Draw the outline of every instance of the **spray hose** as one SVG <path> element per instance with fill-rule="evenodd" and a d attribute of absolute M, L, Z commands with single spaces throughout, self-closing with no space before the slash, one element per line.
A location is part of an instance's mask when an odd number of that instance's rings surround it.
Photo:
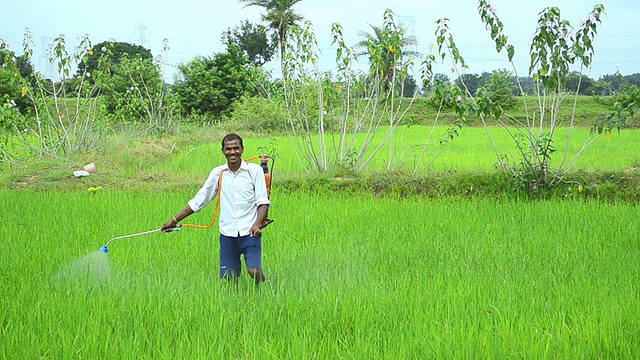
<path fill-rule="evenodd" d="M 218 195 L 216 200 L 216 204 L 212 220 L 209 224 L 205 225 L 189 224 L 181 224 L 172 229 L 174 231 L 180 231 L 184 227 L 203 229 L 208 229 L 214 225 L 219 212 L 220 198 L 222 183 L 223 171 L 220 174 L 218 185 Z M 263 166 L 267 188 L 267 193 L 270 197 L 271 183 L 271 178 L 275 162 L 275 158 L 273 156 L 265 155 L 257 156 L 245 159 L 247 162 L 255 160 L 259 158 L 266 164 L 266 159 L 269 158 L 272 160 L 271 174 L 270 175 L 265 164 Z M 162 231 L 162 229 L 155 229 L 134 234 L 119 236 L 111 239 L 103 246 L 99 249 L 104 253 L 108 253 L 108 247 L 110 243 L 117 240 L 139 236 Z M 264 228 L 274 221 L 271 219 L 267 219 L 261 224 L 260 228 Z"/>
<path fill-rule="evenodd" d="M 176 229 L 178 229 L 182 227 L 186 227 L 202 229 L 208 229 L 214 225 L 219 212 L 220 198 L 222 187 L 222 180 L 224 172 L 225 171 L 221 171 L 218 183 L 218 195 L 216 200 L 216 204 L 212 220 L 209 224 L 205 225 L 189 224 L 184 224 L 178 225 Z M 273 170 L 275 160 L 274 157 L 267 155 L 259 155 L 244 160 L 247 162 L 252 161 L 258 159 L 263 159 L 270 158 L 272 161 L 271 173 Z M 269 224 L 274 221 L 271 219 L 267 219 L 261 226 L 262 229 Z M 267 192 L 270 196 L 271 181 L 270 183 L 270 179 L 267 183 Z M 265 169 L 265 174 L 269 175 L 269 179 L 271 178 L 271 174 L 268 174 Z"/>

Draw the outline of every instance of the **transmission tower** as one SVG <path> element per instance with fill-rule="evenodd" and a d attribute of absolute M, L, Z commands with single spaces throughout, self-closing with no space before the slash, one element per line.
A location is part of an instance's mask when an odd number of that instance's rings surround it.
<path fill-rule="evenodd" d="M 409 51 L 417 52 L 418 47 L 417 40 L 415 33 L 415 16 L 399 16 L 399 24 L 401 28 L 403 28 L 406 37 L 412 38 L 414 40 L 414 43 L 407 47 Z"/>
<path fill-rule="evenodd" d="M 51 37 L 47 37 L 41 36 L 42 46 L 38 60 L 38 65 L 46 64 L 47 68 L 47 73 L 50 79 L 53 79 L 56 74 L 54 70 L 55 65 L 49 61 L 49 57 L 48 53 L 53 45 L 55 38 Z"/>
<path fill-rule="evenodd" d="M 150 36 L 150 29 L 144 24 L 140 24 L 134 30 L 134 35 L 136 38 L 136 44 L 146 49 L 149 49 L 149 41 L 148 37 Z"/>

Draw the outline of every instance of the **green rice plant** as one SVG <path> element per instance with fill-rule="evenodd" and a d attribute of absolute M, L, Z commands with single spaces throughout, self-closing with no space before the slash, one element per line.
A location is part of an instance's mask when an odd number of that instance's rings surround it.
<path fill-rule="evenodd" d="M 441 173 L 488 172 L 496 172 L 496 160 L 482 128 L 466 127 L 460 130 L 460 138 L 448 144 L 447 151 L 442 153 L 436 160 L 419 162 L 418 155 L 410 149 L 411 145 L 420 141 L 432 128 L 427 126 L 414 125 L 410 127 L 402 126 L 396 128 L 394 142 L 395 152 L 404 154 L 397 166 L 403 172 L 411 173 L 414 168 L 419 168 L 418 176 Z M 121 167 L 132 176 L 138 178 L 140 173 L 156 178 L 165 176 L 178 177 L 193 190 L 199 188 L 209 172 L 214 166 L 225 161 L 221 153 L 219 140 L 212 138 L 206 141 L 191 145 L 190 140 L 174 148 L 174 141 L 165 141 L 150 148 L 141 147 L 132 158 L 130 165 L 118 165 L 117 171 Z M 592 151 L 582 155 L 575 166 L 575 171 L 601 172 L 606 171 L 618 171 L 635 168 L 638 164 L 636 145 L 639 139 L 640 131 L 636 129 L 628 129 L 621 133 L 613 135 L 610 139 L 602 138 L 592 144 Z M 259 137 L 248 136 L 244 138 L 245 146 L 245 156 L 249 158 L 267 152 L 276 152 L 275 161 L 270 164 L 274 171 L 274 187 L 278 188 L 281 180 L 302 179 L 301 175 L 304 171 L 299 164 L 293 144 L 287 136 Z M 386 158 L 382 156 L 373 160 L 362 176 L 374 175 L 385 171 L 387 163 Z M 511 146 L 509 135 L 504 131 L 495 131 L 494 141 L 505 149 Z M 578 139 L 589 136 L 589 128 L 574 129 L 574 138 Z M 352 178 L 355 174 L 347 172 L 335 172 L 330 175 L 339 178 Z M 105 172 L 115 171 L 108 167 L 121 163 L 124 158 L 106 165 Z M 435 128 L 435 133 L 442 134 L 448 130 L 445 126 Z M 579 151 L 578 147 L 570 147 L 570 153 Z M 561 135 L 567 130 L 559 129 L 557 134 Z M 124 150 L 118 156 L 123 157 L 128 153 Z M 153 159 L 155 152 L 159 158 Z M 138 148 L 129 144 L 129 148 Z"/>
<path fill-rule="evenodd" d="M 263 241 L 263 265 L 269 279 L 258 289 L 245 277 L 235 286 L 217 278 L 218 243 L 216 230 L 186 229 L 168 234 L 158 233 L 113 242 L 108 254 L 96 252 L 110 237 L 157 228 L 193 194 L 186 189 L 173 193 L 147 193 L 106 190 L 100 193 L 70 192 L 0 191 L 0 213 L 4 221 L 0 231 L 0 293 L 3 303 L 0 318 L 1 358 L 243 358 L 247 359 L 284 358 L 636 358 L 640 356 L 640 302 L 637 285 L 640 281 L 640 248 L 637 243 L 637 205 L 575 201 L 530 202 L 513 200 L 471 200 L 407 198 L 400 200 L 372 196 L 298 192 L 274 195 L 271 215 L 276 221 L 265 230 Z M 74 268 L 77 263 L 99 262 L 108 271 Z M 190 221 L 208 223 L 212 209 L 206 208 Z"/>

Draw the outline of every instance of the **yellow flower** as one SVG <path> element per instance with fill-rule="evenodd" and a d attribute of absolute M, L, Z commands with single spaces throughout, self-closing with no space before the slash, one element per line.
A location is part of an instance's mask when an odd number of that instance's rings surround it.
<path fill-rule="evenodd" d="M 578 185 L 578 191 L 581 192 L 583 191 L 583 186 L 582 185 Z"/>
<path fill-rule="evenodd" d="M 93 50 L 89 50 L 89 54 L 90 56 L 93 55 Z"/>

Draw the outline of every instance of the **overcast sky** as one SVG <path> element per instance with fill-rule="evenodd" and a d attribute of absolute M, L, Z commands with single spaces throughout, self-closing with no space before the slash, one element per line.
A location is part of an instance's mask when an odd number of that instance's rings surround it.
<path fill-rule="evenodd" d="M 28 27 L 35 41 L 34 65 L 48 77 L 48 63 L 44 49 L 51 40 L 61 34 L 65 35 L 70 46 L 76 46 L 80 37 L 87 33 L 94 44 L 110 39 L 144 45 L 157 55 L 161 53 L 163 38 L 168 39 L 170 50 L 165 62 L 173 65 L 186 62 L 198 55 L 210 56 L 225 49 L 220 40 L 222 32 L 246 19 L 252 22 L 259 22 L 262 9 L 254 7 L 245 8 L 235 0 L 184 0 L 173 2 L 153 0 L 104 0 L 100 2 L 73 0 L 0 0 L 0 38 L 8 41 L 12 50 L 21 55 L 24 30 Z M 335 49 L 331 44 L 331 23 L 338 22 L 343 26 L 346 43 L 352 45 L 361 39 L 357 33 L 361 31 L 371 32 L 369 24 L 382 26 L 384 10 L 388 8 L 394 12 L 397 22 L 405 25 L 409 33 L 419 38 L 419 52 L 426 53 L 434 42 L 435 21 L 444 17 L 448 18 L 456 42 L 469 66 L 468 73 L 479 73 L 505 68 L 511 71 L 511 67 L 502 54 L 496 54 L 494 46 L 477 13 L 477 0 L 303 0 L 293 8 L 312 23 L 323 55 L 318 63 L 323 70 L 334 69 Z M 494 0 L 490 1 L 505 26 L 505 33 L 516 48 L 515 60 L 519 76 L 527 75 L 529 44 L 536 27 L 538 13 L 548 6 L 559 6 L 563 18 L 577 28 L 597 3 L 605 6 L 606 15 L 602 20 L 595 43 L 596 52 L 593 65 L 585 74 L 593 78 L 618 71 L 624 75 L 640 73 L 640 0 Z M 165 77 L 171 82 L 176 67 L 170 65 L 165 68 Z M 435 70 L 447 74 L 452 78 L 458 77 L 450 73 L 450 65 L 443 65 Z M 266 66 L 271 69 L 279 69 L 276 59 Z"/>

